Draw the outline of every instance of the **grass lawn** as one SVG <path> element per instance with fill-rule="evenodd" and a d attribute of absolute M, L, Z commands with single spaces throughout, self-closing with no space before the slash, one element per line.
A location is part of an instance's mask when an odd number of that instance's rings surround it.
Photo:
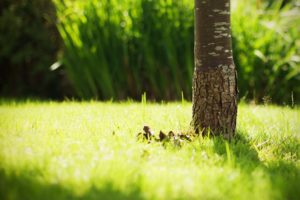
<path fill-rule="evenodd" d="M 294 108 L 270 106 L 261 106 L 240 104 L 238 113 L 237 136 L 232 142 L 228 143 L 220 138 L 199 138 L 180 147 L 171 144 L 164 146 L 160 143 L 145 143 L 137 141 L 136 137 L 137 133 L 142 131 L 144 124 L 149 125 L 157 135 L 160 130 L 167 132 L 171 130 L 176 132 L 189 130 L 189 124 L 191 120 L 191 103 L 150 104 L 126 102 L 122 103 L 79 102 L 30 102 L 16 103 L 12 101 L 1 101 L 0 106 L 0 199 L 40 200 L 83 199 L 246 199 L 290 199 L 300 199 L 300 108 Z"/>

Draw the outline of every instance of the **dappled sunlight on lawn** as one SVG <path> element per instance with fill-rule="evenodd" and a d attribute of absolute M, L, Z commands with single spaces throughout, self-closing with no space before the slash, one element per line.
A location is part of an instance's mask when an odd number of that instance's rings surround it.
<path fill-rule="evenodd" d="M 126 102 L 120 103 L 82 102 L 45 103 L 31 102 L 14 104 L 9 102 L 0 105 L 0 199 L 167 199 L 275 199 L 295 199 L 300 195 L 296 187 L 300 181 L 299 150 L 300 144 L 299 139 L 300 109 L 296 108 L 269 106 L 262 106 L 239 104 L 237 135 L 231 142 L 226 141 L 221 138 L 204 138 L 200 137 L 191 142 L 185 142 L 181 147 L 157 142 L 150 143 L 137 141 L 136 134 L 141 132 L 145 124 L 149 125 L 157 136 L 160 130 L 167 131 L 172 130 L 176 132 L 190 130 L 191 110 L 191 104 L 186 102 L 180 103 L 159 104 Z"/>

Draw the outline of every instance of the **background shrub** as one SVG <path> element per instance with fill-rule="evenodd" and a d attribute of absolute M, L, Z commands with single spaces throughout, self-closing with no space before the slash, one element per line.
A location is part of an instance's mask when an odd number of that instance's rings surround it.
<path fill-rule="evenodd" d="M 55 25 L 55 9 L 52 2 L 48 0 L 1 0 L 0 3 L 0 86 L 0 93 L 2 96 L 17 97 L 28 96 L 51 97 L 53 98 L 61 96 L 61 92 L 59 88 L 59 77 L 57 73 L 51 73 L 49 68 L 56 60 L 56 56 L 61 45 L 61 41 Z"/>
<path fill-rule="evenodd" d="M 182 91 L 186 99 L 191 99 L 191 84 L 193 72 L 193 2 L 188 0 L 127 0 L 123 1 L 115 0 L 89 0 L 85 1 L 55 0 L 60 21 L 58 27 L 65 44 L 64 62 L 69 76 L 80 98 L 121 99 L 128 97 L 137 98 L 145 91 L 154 99 L 181 99 Z M 274 102 L 290 102 L 292 94 L 296 100 L 300 92 L 299 61 L 299 23 L 299 9 L 293 3 L 265 1 L 233 1 L 232 15 L 233 39 L 235 58 L 239 74 L 239 84 L 240 96 L 260 102 L 264 99 L 268 99 Z"/>
<path fill-rule="evenodd" d="M 191 85 L 193 66 L 193 5 L 188 0 L 182 1 L 168 1 L 130 0 L 121 1 L 115 0 L 105 0 L 100 2 L 96 0 L 88 0 L 83 2 L 63 1 L 56 1 L 57 8 L 60 21 L 58 27 L 65 44 L 64 64 L 77 93 L 81 98 L 120 99 L 129 97 L 138 99 L 143 92 L 147 92 L 148 96 L 153 99 L 175 99 L 181 97 L 182 90 L 187 96 L 191 96 Z"/>
<path fill-rule="evenodd" d="M 254 4 L 249 4 L 239 3 L 234 5 L 232 19 L 233 42 L 235 61 L 238 71 L 240 96 L 257 101 L 270 101 L 281 103 L 291 103 L 293 97 L 299 101 L 300 95 L 300 41 L 299 37 L 300 29 L 300 16 L 299 7 L 295 7 L 295 2 L 288 3 L 270 1 L 266 6 L 257 9 Z"/>
<path fill-rule="evenodd" d="M 17 97 L 32 96 L 58 98 L 68 96 L 84 99 L 124 99 L 128 98 L 139 99 L 142 93 L 146 92 L 148 98 L 156 100 L 174 100 L 184 98 L 190 100 L 193 71 L 193 49 L 194 31 L 193 1 L 187 0 L 76 0 L 1 0 L 0 5 L 0 74 L 0 95 Z M 256 0 L 244 1 L 232 0 L 232 24 L 234 56 L 239 76 L 239 89 L 241 98 L 258 102 L 268 101 L 291 104 L 292 96 L 295 102 L 300 102 L 300 51 L 299 28 L 300 20 L 299 3 L 294 0 Z M 52 67 L 53 71 L 49 70 L 50 65 L 55 63 Z M 62 55 L 62 45 L 64 50 Z"/>

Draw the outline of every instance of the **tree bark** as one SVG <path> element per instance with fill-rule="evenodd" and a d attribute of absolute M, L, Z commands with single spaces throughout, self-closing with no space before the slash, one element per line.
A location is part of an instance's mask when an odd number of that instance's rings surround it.
<path fill-rule="evenodd" d="M 193 83 L 193 118 L 192 125 L 197 133 L 207 134 L 209 132 L 213 135 L 217 135 L 221 134 L 226 138 L 230 138 L 235 134 L 237 111 L 237 76 L 232 54 L 231 30 L 230 21 L 230 0 L 195 0 L 195 42 L 194 51 L 195 63 Z"/>

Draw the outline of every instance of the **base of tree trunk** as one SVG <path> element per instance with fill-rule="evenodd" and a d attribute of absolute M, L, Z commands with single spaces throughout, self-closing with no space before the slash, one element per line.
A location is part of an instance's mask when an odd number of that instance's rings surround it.
<path fill-rule="evenodd" d="M 223 135 L 224 137 L 229 139 L 233 137 L 235 133 L 236 122 L 237 112 L 237 79 L 235 67 L 232 63 L 232 65 L 219 65 L 218 67 L 204 68 L 199 68 L 195 70 L 194 78 L 193 83 L 193 119 L 192 124 L 196 133 L 200 133 L 206 136 L 209 132 L 212 135 Z"/>

